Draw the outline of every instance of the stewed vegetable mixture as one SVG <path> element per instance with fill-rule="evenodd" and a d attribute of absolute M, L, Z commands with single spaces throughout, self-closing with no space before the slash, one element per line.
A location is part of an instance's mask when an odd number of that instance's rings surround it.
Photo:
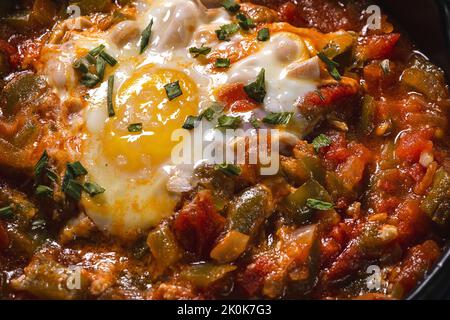
<path fill-rule="evenodd" d="M 279 172 L 273 176 L 261 176 L 258 165 L 204 165 L 195 169 L 196 188 L 183 194 L 174 214 L 133 240 L 123 241 L 98 229 L 79 204 L 81 194 L 95 196 L 105 191 L 101 181 L 82 182 L 87 172 L 82 163 L 69 161 L 64 151 L 69 114 L 78 111 L 83 106 L 62 104 L 44 79 L 35 73 L 34 64 L 44 43 L 51 41 L 53 26 L 68 17 L 63 9 L 73 2 L 81 7 L 85 23 L 96 23 L 102 31 L 134 16 L 133 0 L 80 0 L 75 1 L 25 0 L 0 2 L 0 299 L 40 298 L 63 299 L 183 299 L 278 298 L 311 299 L 339 298 L 396 299 L 406 297 L 433 267 L 445 249 L 450 220 L 450 150 L 448 125 L 450 101 L 443 71 L 419 53 L 387 16 L 382 16 L 380 30 L 365 27 L 369 2 L 320 0 L 256 0 L 248 2 L 223 1 L 222 5 L 235 16 L 236 24 L 216 30 L 218 40 L 224 41 L 239 29 L 257 32 L 258 41 L 267 41 L 275 30 L 266 24 L 283 21 L 295 27 L 314 28 L 323 33 L 346 30 L 323 45 L 317 56 L 326 81 L 298 101 L 297 108 L 309 124 L 303 139 L 281 155 Z M 263 70 L 251 86 L 235 85 L 224 88 L 217 93 L 217 104 L 250 111 L 265 98 Z M 95 54 L 98 74 L 88 72 L 92 66 L 80 60 L 75 67 L 83 73 L 82 84 L 88 87 L 97 85 L 106 68 L 115 64 L 101 47 Z M 252 125 L 289 125 L 290 114 L 272 114 L 263 119 L 252 119 Z M 170 83 L 165 90 L 170 100 L 182 94 L 178 83 Z M 214 55 L 209 47 L 189 48 L 194 57 Z M 379 271 L 379 286 L 367 286 L 367 279 L 373 275 L 370 265 Z M 214 69 L 228 68 L 235 58 L 215 59 Z M 223 115 L 218 121 L 222 126 L 236 127 L 241 124 Z M 141 40 L 142 51 L 146 50 L 151 32 L 151 24 Z M 44 149 L 50 145 L 61 145 L 61 153 L 49 155 Z M 75 272 L 79 275 L 78 287 L 65 286 Z M 198 118 L 193 115 L 184 124 L 184 129 L 192 129 Z M 133 123 L 127 128 L 131 132 L 142 131 L 142 123 Z M 112 103 L 107 111 L 114 113 Z"/>

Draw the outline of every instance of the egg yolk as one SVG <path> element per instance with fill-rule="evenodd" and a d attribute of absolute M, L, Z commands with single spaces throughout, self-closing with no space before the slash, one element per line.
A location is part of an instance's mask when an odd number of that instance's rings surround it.
<path fill-rule="evenodd" d="M 190 77 L 181 71 L 169 69 L 156 68 L 149 65 L 135 71 L 131 78 L 124 82 L 118 90 L 115 101 L 115 116 L 106 120 L 103 141 L 105 155 L 116 165 L 121 169 L 131 171 L 154 168 L 170 159 L 171 151 L 178 141 L 171 141 L 171 136 L 173 131 L 181 128 L 187 116 L 197 113 L 198 99 L 197 87 Z M 178 81 L 181 89 L 182 95 L 170 101 L 163 86 Z M 142 132 L 128 132 L 128 125 L 142 122 Z"/>

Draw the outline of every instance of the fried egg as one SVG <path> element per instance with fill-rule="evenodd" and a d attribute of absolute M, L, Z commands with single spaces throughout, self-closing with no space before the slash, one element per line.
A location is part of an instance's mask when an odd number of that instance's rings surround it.
<path fill-rule="evenodd" d="M 188 116 L 197 115 L 203 110 L 205 103 L 214 99 L 214 91 L 227 84 L 253 82 L 262 68 L 266 70 L 266 96 L 259 112 L 295 112 L 295 102 L 310 91 L 316 90 L 320 76 L 318 60 L 311 58 L 311 51 L 302 37 L 288 30 L 274 32 L 268 41 L 257 41 L 255 31 L 235 33 L 227 42 L 218 40 L 215 31 L 222 25 L 231 23 L 234 18 L 223 8 L 208 9 L 199 1 L 189 0 L 149 1 L 139 0 L 136 4 L 136 16 L 134 20 L 123 21 L 105 31 L 94 27 L 82 30 L 68 30 L 63 39 L 47 44 L 44 48 L 37 68 L 64 103 L 77 99 L 82 101 L 82 109 L 71 118 L 74 135 L 81 137 L 82 144 L 77 152 L 73 152 L 71 159 L 79 161 L 89 170 L 85 180 L 96 182 L 105 188 L 105 192 L 94 197 L 84 194 L 80 203 L 86 213 L 100 229 L 110 234 L 124 238 L 132 238 L 156 225 L 164 218 L 173 214 L 181 192 L 190 190 L 189 179 L 196 164 L 186 165 L 175 165 L 171 159 L 171 153 L 177 142 L 171 139 L 172 132 L 180 128 Z M 113 102 L 115 114 L 112 118 L 107 115 L 107 85 L 106 80 L 93 89 L 82 87 L 72 66 L 73 61 L 101 44 L 105 45 L 105 51 L 119 62 L 114 66 L 106 68 L 105 79 L 114 74 Z M 218 53 L 230 57 L 232 63 L 229 69 L 218 70 L 209 59 Z M 152 34 L 147 48 L 141 55 L 139 36 L 153 20 Z M 182 94 L 171 101 L 166 94 L 165 85 L 178 81 Z M 211 48 L 211 55 L 204 57 L 194 58 L 189 52 L 189 47 L 199 47 L 203 45 Z M 128 132 L 128 126 L 134 123 L 142 123 L 142 132 Z M 207 129 L 203 140 L 215 130 L 214 126 L 205 122 Z"/>

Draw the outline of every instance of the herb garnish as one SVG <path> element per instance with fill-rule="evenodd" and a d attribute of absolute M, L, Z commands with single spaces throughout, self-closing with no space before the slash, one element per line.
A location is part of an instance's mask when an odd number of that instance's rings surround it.
<path fill-rule="evenodd" d="M 41 197 L 46 197 L 51 198 L 53 195 L 53 189 L 50 188 L 50 187 L 43 185 L 38 185 L 35 191 L 35 195 Z"/>
<path fill-rule="evenodd" d="M 189 48 L 189 51 L 193 56 L 195 58 L 199 57 L 201 55 L 206 55 L 210 53 L 211 52 L 211 48 L 203 45 L 200 47 L 193 47 Z"/>
<path fill-rule="evenodd" d="M 220 128 L 236 129 L 240 124 L 241 123 L 241 119 L 239 116 L 235 116 L 237 117 L 232 116 L 223 115 L 218 118 L 218 123 L 217 127 Z"/>
<path fill-rule="evenodd" d="M 83 74 L 81 78 L 81 84 L 89 88 L 93 88 L 94 87 L 100 82 L 100 78 L 96 75 L 92 73 L 88 72 L 88 73 Z"/>
<path fill-rule="evenodd" d="M 102 81 L 104 77 L 104 73 L 106 68 L 106 61 L 102 57 L 98 57 L 95 64 L 96 68 L 97 76 L 98 77 L 100 81 Z"/>
<path fill-rule="evenodd" d="M 190 115 L 186 118 L 186 119 L 182 127 L 183 129 L 190 130 L 195 128 L 196 121 L 198 120 L 198 117 Z"/>
<path fill-rule="evenodd" d="M 317 153 L 320 149 L 320 148 L 325 147 L 331 145 L 332 142 L 330 138 L 327 136 L 323 134 L 321 134 L 315 138 L 312 142 L 313 146 Z"/>
<path fill-rule="evenodd" d="M 230 65 L 230 59 L 226 58 L 217 58 L 215 62 L 215 67 L 220 68 L 228 68 Z"/>
<path fill-rule="evenodd" d="M 44 150 L 44 151 L 37 163 L 36 163 L 34 167 L 34 171 L 35 181 L 37 182 L 41 181 L 44 176 L 50 180 L 51 182 L 55 182 L 57 179 L 57 174 L 48 167 L 49 163 L 49 157 L 46 150 Z"/>
<path fill-rule="evenodd" d="M 142 132 L 143 126 L 143 124 L 141 123 L 132 123 L 134 124 L 130 124 L 127 129 L 128 129 L 129 132 L 133 133 Z"/>
<path fill-rule="evenodd" d="M 254 128 L 256 129 L 260 128 L 260 120 L 252 116 L 249 121 Z"/>
<path fill-rule="evenodd" d="M 182 95 L 182 91 L 180 87 L 179 81 L 175 81 L 177 82 L 170 83 L 165 85 L 164 87 L 169 101 L 171 101 L 178 97 Z"/>
<path fill-rule="evenodd" d="M 270 32 L 268 28 L 263 28 L 258 31 L 257 38 L 260 41 L 266 41 L 270 39 Z"/>
<path fill-rule="evenodd" d="M 73 68 L 78 71 L 81 75 L 80 83 L 89 88 L 93 88 L 94 87 L 103 80 L 106 66 L 106 62 L 107 63 L 112 66 L 117 65 L 117 60 L 106 52 L 104 50 L 106 46 L 102 44 L 97 47 L 93 49 L 84 57 L 78 59 L 73 62 Z M 91 68 L 92 65 L 96 68 Z"/>
<path fill-rule="evenodd" d="M 199 120 L 203 119 L 201 118 L 206 118 L 208 121 L 212 121 L 214 117 L 215 111 L 213 108 L 209 107 L 202 111 L 201 114 L 199 116 Z"/>
<path fill-rule="evenodd" d="M 251 28 L 257 27 L 253 20 L 243 13 L 239 13 L 235 16 L 238 20 L 239 26 L 244 30 L 248 30 Z"/>
<path fill-rule="evenodd" d="M 248 96 L 257 102 L 262 103 L 264 100 L 266 94 L 265 77 L 265 69 L 263 68 L 258 75 L 255 82 L 251 83 L 248 85 L 244 86 L 244 90 Z"/>
<path fill-rule="evenodd" d="M 37 178 L 41 177 L 48 165 L 49 158 L 48 154 L 46 150 L 44 150 L 43 153 L 37 163 L 35 164 L 34 169 L 34 174 L 35 178 Z"/>
<path fill-rule="evenodd" d="M 141 35 L 140 46 L 140 54 L 142 54 L 145 50 L 147 47 L 151 36 L 153 23 L 153 19 L 152 19 L 149 24 L 143 31 Z"/>
<path fill-rule="evenodd" d="M 342 79 L 340 74 L 337 68 L 339 67 L 339 64 L 336 62 L 327 57 L 323 52 L 321 52 L 316 55 L 326 64 L 329 74 L 336 80 L 339 81 Z"/>
<path fill-rule="evenodd" d="M 291 119 L 293 115 L 293 112 L 281 112 L 279 113 L 271 113 L 264 117 L 262 121 L 265 123 L 269 124 L 278 125 L 287 125 Z"/>
<path fill-rule="evenodd" d="M 333 208 L 334 207 L 332 203 L 327 202 L 315 199 L 309 198 L 308 197 L 306 204 L 308 207 L 314 209 L 323 211 L 324 210 L 329 210 Z"/>
<path fill-rule="evenodd" d="M 86 182 L 85 184 L 84 182 L 83 188 L 89 195 L 90 196 L 92 197 L 96 195 L 104 193 L 106 190 L 95 182 Z"/>
<path fill-rule="evenodd" d="M 77 162 L 69 163 L 67 165 L 74 177 L 77 177 L 82 176 L 87 174 L 88 172 L 84 167 L 79 161 L 75 161 Z"/>
<path fill-rule="evenodd" d="M 216 30 L 215 32 L 219 40 L 226 41 L 230 41 L 230 37 L 234 34 L 239 31 L 239 25 L 234 23 L 230 23 L 232 24 L 228 24 L 220 26 L 220 29 Z"/>
<path fill-rule="evenodd" d="M 107 63 L 111 66 L 115 66 L 117 64 L 117 60 L 113 57 L 104 51 L 101 51 L 99 55 L 99 57 L 103 58 L 106 62 Z"/>
<path fill-rule="evenodd" d="M 103 44 L 99 45 L 99 46 L 95 48 L 90 51 L 89 50 L 89 55 L 93 56 L 94 57 L 98 56 L 105 48 L 105 46 L 106 45 Z"/>
<path fill-rule="evenodd" d="M 239 11 L 240 9 L 240 5 L 234 0 L 224 0 L 222 3 L 222 5 L 227 11 L 231 13 L 235 13 Z"/>
<path fill-rule="evenodd" d="M 229 176 L 237 176 L 241 174 L 241 169 L 240 167 L 233 164 L 218 164 L 220 165 L 215 165 L 214 169 L 220 171 Z"/>
<path fill-rule="evenodd" d="M 13 207 L 14 206 L 10 205 L 2 208 L 0 208 L 0 219 L 10 219 L 14 216 Z"/>
<path fill-rule="evenodd" d="M 107 104 L 108 116 L 111 117 L 115 116 L 114 106 L 113 101 L 114 80 L 114 75 L 112 75 L 108 78 L 107 97 Z"/>

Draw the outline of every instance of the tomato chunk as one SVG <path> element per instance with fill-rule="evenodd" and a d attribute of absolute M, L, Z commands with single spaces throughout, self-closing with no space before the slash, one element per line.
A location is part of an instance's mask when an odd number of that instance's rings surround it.
<path fill-rule="evenodd" d="M 417 162 L 419 159 L 422 152 L 427 151 L 431 151 L 433 148 L 433 142 L 431 141 L 434 131 L 433 129 L 422 129 L 424 130 L 417 131 L 407 132 L 401 135 L 396 150 L 396 154 L 401 160 L 411 162 Z"/>
<path fill-rule="evenodd" d="M 238 281 L 239 284 L 246 293 L 250 295 L 253 295 L 261 291 L 263 287 L 265 278 L 268 274 L 277 269 L 277 265 L 269 256 L 263 255 L 256 259 L 252 264 L 248 265 L 244 272 L 239 276 Z"/>
<path fill-rule="evenodd" d="M 432 266 L 436 262 L 440 255 L 440 250 L 436 242 L 429 240 L 421 244 L 414 247 L 409 250 L 406 257 L 400 266 L 400 270 L 393 280 L 394 283 L 392 291 L 392 295 L 398 298 L 401 298 L 411 291 L 424 276 L 425 274 Z"/>
<path fill-rule="evenodd" d="M 204 256 L 208 254 L 216 239 L 222 230 L 225 224 L 225 218 L 220 215 L 217 211 L 210 192 L 208 191 L 203 191 L 198 193 L 194 200 L 182 208 L 176 217 L 173 226 L 176 237 L 181 243 L 185 249 L 194 252 L 200 256 Z"/>
<path fill-rule="evenodd" d="M 392 55 L 395 47 L 397 43 L 400 38 L 400 34 L 394 33 L 393 34 L 377 35 L 370 36 L 361 38 L 358 43 L 356 50 L 356 55 L 359 60 L 363 61 L 379 59 L 383 59 L 390 58 Z"/>
<path fill-rule="evenodd" d="M 308 105 L 323 106 L 327 106 L 332 105 L 336 103 L 345 98 L 350 97 L 357 93 L 357 89 L 356 87 L 344 84 L 337 84 L 335 85 L 325 86 L 320 88 L 318 92 L 312 92 L 307 95 L 304 99 L 304 104 Z"/>
<path fill-rule="evenodd" d="M 223 87 L 218 91 L 217 96 L 218 101 L 224 104 L 226 109 L 233 112 L 244 112 L 252 110 L 258 107 L 258 104 L 251 100 L 247 95 L 244 90 L 244 84 L 240 83 L 233 83 Z"/>
<path fill-rule="evenodd" d="M 283 21 L 287 22 L 295 26 L 299 26 L 306 25 L 306 20 L 301 17 L 299 9 L 297 5 L 296 5 L 292 2 L 286 2 L 278 9 L 280 20 Z"/>
<path fill-rule="evenodd" d="M 420 207 L 420 203 L 416 200 L 406 200 L 397 207 L 393 216 L 388 220 L 391 224 L 396 226 L 398 231 L 398 239 L 399 243 L 403 245 L 407 245 L 417 237 L 425 234 L 429 227 L 429 222 L 427 216 L 421 211 Z"/>

